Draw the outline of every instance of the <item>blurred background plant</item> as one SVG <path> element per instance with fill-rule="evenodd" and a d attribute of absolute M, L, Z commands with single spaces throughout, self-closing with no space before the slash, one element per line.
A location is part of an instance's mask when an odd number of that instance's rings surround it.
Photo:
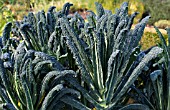
<path fill-rule="evenodd" d="M 168 14 L 170 11 L 170 0 L 140 0 L 142 1 L 144 5 L 145 11 L 148 11 L 150 13 L 151 17 L 151 18 L 148 23 L 148 24 L 152 25 L 156 22 L 160 20 L 170 20 L 170 14 Z"/>
<path fill-rule="evenodd" d="M 1 0 L 0 3 L 0 22 L 1 20 L 0 25 L 0 33 L 2 33 L 2 31 L 4 27 L 4 26 L 7 22 L 15 20 L 14 19 L 14 18 L 12 14 L 12 12 L 7 6 L 8 1 L 7 3 L 7 1 L 9 0 Z M 12 3 L 12 0 L 11 1 L 10 3 Z"/>
<path fill-rule="evenodd" d="M 157 33 L 155 32 L 144 32 L 143 36 L 140 42 L 141 48 L 143 50 L 149 49 L 148 48 L 159 44 L 160 43 L 160 39 Z M 163 34 L 166 41 L 168 40 L 168 35 L 164 33 Z"/>
<path fill-rule="evenodd" d="M 154 33 L 156 32 L 151 32 L 148 30 L 154 30 L 151 25 L 154 25 L 160 28 L 165 29 L 165 28 L 170 26 L 170 14 L 168 14 L 170 10 L 170 0 L 106 0 L 57 0 L 1 0 L 0 3 L 0 22 L 1 20 L 0 27 L 0 35 L 2 34 L 2 30 L 7 22 L 17 20 L 21 20 L 26 14 L 27 16 L 28 11 L 38 12 L 40 10 L 44 10 L 46 13 L 50 6 L 56 6 L 56 9 L 59 10 L 61 9 L 63 5 L 67 2 L 73 3 L 74 5 L 71 9 L 70 13 L 72 13 L 72 14 L 77 11 L 85 18 L 86 14 L 87 14 L 86 10 L 91 10 L 95 12 L 95 6 L 94 2 L 98 2 L 102 4 L 105 9 L 110 10 L 114 13 L 116 11 L 113 9 L 120 7 L 120 4 L 125 1 L 129 1 L 129 14 L 131 14 L 136 11 L 140 13 L 135 19 L 133 23 L 137 23 L 143 16 L 147 15 L 151 15 L 151 19 L 149 21 L 148 26 L 151 28 L 145 28 L 146 32 L 145 32 L 141 41 L 142 49 L 147 49 L 147 48 L 160 42 L 160 40 L 156 39 L 159 37 Z"/>

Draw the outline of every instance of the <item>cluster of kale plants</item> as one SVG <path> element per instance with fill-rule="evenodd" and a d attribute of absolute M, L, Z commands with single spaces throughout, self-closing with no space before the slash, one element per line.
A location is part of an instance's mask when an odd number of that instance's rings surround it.
<path fill-rule="evenodd" d="M 134 29 L 131 29 L 134 19 L 138 12 L 128 16 L 128 3 L 124 2 L 120 8 L 113 15 L 111 11 L 104 10 L 101 4 L 95 3 L 97 11 L 97 15 L 93 11 L 88 11 L 87 20 L 86 22 L 77 12 L 72 16 L 69 15 L 69 10 L 72 4 L 68 3 L 64 5 L 62 10 L 56 12 L 54 6 L 49 8 L 48 12 L 41 11 L 35 14 L 31 12 L 21 21 L 13 23 L 7 23 L 4 30 L 1 38 L 0 59 L 0 94 L 1 102 L 0 109 L 19 110 L 69 110 L 73 109 L 88 110 L 94 109 L 101 110 L 137 110 L 135 109 L 142 110 L 156 109 L 164 110 L 170 107 L 169 89 L 170 85 L 169 81 L 170 64 L 169 55 L 170 49 L 167 45 L 163 37 L 157 28 L 156 29 L 161 37 L 162 43 L 159 47 L 157 46 L 152 47 L 144 51 L 140 51 L 139 42 L 143 34 L 144 29 L 149 17 L 148 16 L 139 22 Z M 129 100 L 133 100 L 133 104 L 129 103 Z"/>

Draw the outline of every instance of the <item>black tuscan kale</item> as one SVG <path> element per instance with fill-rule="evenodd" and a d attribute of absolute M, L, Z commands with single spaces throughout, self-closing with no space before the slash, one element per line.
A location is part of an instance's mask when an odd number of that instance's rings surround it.
<path fill-rule="evenodd" d="M 56 12 L 54 6 L 50 7 L 46 14 L 43 10 L 35 14 L 31 12 L 21 21 L 14 23 L 16 24 L 9 23 L 6 25 L 0 44 L 1 48 L 0 69 L 0 96 L 2 101 L 1 108 L 7 108 L 13 110 L 59 110 L 72 109 L 89 110 L 93 109 L 100 110 L 112 110 L 116 109 L 125 110 L 131 109 L 148 110 L 150 106 L 141 103 L 127 104 L 126 105 L 132 86 L 139 76 L 147 66 L 150 61 L 156 58 L 163 50 L 159 47 L 150 48 L 147 52 L 141 52 L 134 55 L 139 48 L 138 44 L 143 34 L 144 29 L 149 17 L 149 15 L 143 19 L 136 25 L 134 29 L 131 29 L 134 19 L 138 13 L 136 12 L 131 15 L 128 15 L 128 3 L 124 2 L 120 8 L 114 14 L 110 11 L 104 9 L 101 4 L 95 3 L 97 11 L 97 14 L 89 10 L 87 17 L 87 21 L 84 19 L 77 13 L 72 16 L 69 15 L 69 9 L 74 4 L 67 3 L 64 5 L 62 10 Z M 12 39 L 12 35 L 19 39 Z"/>

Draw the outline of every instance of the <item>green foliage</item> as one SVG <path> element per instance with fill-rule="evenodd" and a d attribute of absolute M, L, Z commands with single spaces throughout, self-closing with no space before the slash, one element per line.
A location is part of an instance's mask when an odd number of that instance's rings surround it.
<path fill-rule="evenodd" d="M 22 53 L 23 49 L 18 47 L 17 51 L 21 54 L 17 54 L 13 56 L 15 57 L 14 71 L 15 72 L 11 73 L 5 69 L 1 70 L 1 75 L 2 81 L 5 87 L 1 89 L 3 89 L 7 92 L 7 96 L 11 102 L 7 102 L 11 104 L 15 107 L 15 108 L 21 110 L 25 109 L 32 110 L 42 109 L 43 110 L 49 108 L 53 108 L 54 106 L 59 107 L 63 105 L 61 104 L 55 104 L 51 105 L 50 102 L 54 102 L 57 103 L 60 99 L 62 97 L 67 94 L 74 94 L 79 96 L 79 92 L 76 91 L 72 89 L 68 89 L 68 88 L 63 86 L 65 83 L 63 78 L 69 77 L 69 78 L 77 76 L 75 75 L 77 74 L 70 70 L 62 70 L 63 67 L 53 58 L 41 52 L 36 52 L 31 50 L 26 52 L 27 53 Z M 8 78 L 8 74 L 12 74 L 12 75 L 11 79 Z M 59 92 L 60 90 L 63 91 L 63 89 L 68 92 Z M 3 68 L 3 65 L 1 65 L 1 68 Z M 20 102 L 20 105 L 16 104 Z M 15 96 L 16 98 L 13 97 Z"/>
<path fill-rule="evenodd" d="M 82 92 L 87 102 L 92 104 L 97 109 L 113 109 L 122 104 L 123 102 L 122 98 L 129 88 L 134 82 L 142 71 L 147 63 L 161 53 L 162 49 L 155 47 L 145 56 L 141 56 L 141 53 L 137 58 L 135 64 L 129 62 L 130 57 L 137 46 L 141 38 L 146 22 L 149 17 L 147 17 L 140 22 L 135 28 L 134 30 L 130 30 L 133 22 L 133 20 L 137 13 L 135 13 L 129 17 L 128 14 L 128 5 L 126 1 L 116 13 L 115 15 L 112 15 L 110 11 L 104 11 L 103 7 L 100 4 L 96 3 L 97 11 L 97 15 L 91 12 L 88 17 L 88 21 L 85 25 L 85 31 L 83 31 L 83 27 L 81 32 L 78 31 L 79 22 L 75 22 L 75 25 L 68 25 L 70 24 L 69 20 L 65 17 L 61 18 L 62 30 L 65 37 L 66 35 L 66 42 L 68 46 L 71 50 L 79 68 L 81 72 L 83 82 L 85 83 L 84 87 L 91 92 L 87 97 L 84 89 L 79 89 L 76 82 L 69 82 L 71 84 Z M 126 68 L 129 64 L 131 68 Z M 83 45 L 85 41 L 87 45 Z M 87 83 L 87 87 L 85 86 Z"/>
<path fill-rule="evenodd" d="M 161 42 L 159 37 L 157 33 L 149 32 L 144 32 L 143 36 L 140 42 L 141 48 L 143 50 L 145 50 L 149 48 L 150 47 L 155 46 L 160 44 L 160 42 Z M 164 34 L 163 34 L 166 41 L 168 40 L 168 35 Z"/>
<path fill-rule="evenodd" d="M 147 106 L 140 104 L 129 104 L 129 105 L 122 108 L 119 110 L 150 110 Z"/>
<path fill-rule="evenodd" d="M 155 27 L 155 31 L 156 30 L 161 42 L 159 45 L 163 50 L 163 52 L 159 55 L 159 59 L 156 60 L 155 63 L 148 65 L 148 68 L 150 68 L 150 70 L 147 70 L 147 73 L 141 77 L 144 83 L 142 86 L 144 87 L 137 88 L 135 85 L 133 88 L 136 93 L 138 94 L 135 94 L 141 97 L 140 102 L 147 105 L 154 110 L 166 110 L 170 109 L 170 84 L 169 80 L 170 76 L 169 74 L 170 70 L 170 61 L 169 57 L 170 47 L 169 42 L 170 44 L 170 29 L 168 28 L 167 27 L 168 40 L 168 44 L 166 41 L 164 37 L 157 27 Z"/>
<path fill-rule="evenodd" d="M 168 0 L 161 0 L 163 1 L 157 0 L 142 0 L 144 4 L 145 8 L 145 10 L 150 12 L 151 18 L 148 23 L 152 25 L 156 22 L 163 19 L 164 20 L 168 20 L 170 19 L 170 15 L 166 13 L 169 13 L 170 7 L 170 1 Z"/>
<path fill-rule="evenodd" d="M 110 11 L 104 9 L 100 3 L 96 2 L 97 15 L 90 10 L 87 19 L 87 23 L 77 12 L 72 16 L 69 15 L 69 10 L 72 4 L 66 3 L 60 11 L 56 12 L 54 6 L 49 8 L 47 15 L 43 10 L 35 14 L 30 12 L 23 20 L 17 22 L 16 21 L 12 28 L 12 23 L 8 23 L 5 28 L 3 33 L 1 47 L 2 49 L 0 61 L 0 75 L 1 79 L 0 88 L 0 96 L 4 105 L 6 104 L 13 109 L 23 110 L 24 109 L 32 110 L 61 109 L 78 109 L 89 110 L 93 108 L 98 110 L 125 109 L 148 108 L 147 104 L 134 104 L 126 105 L 130 93 L 134 83 L 147 67 L 152 60 L 156 59 L 158 55 L 162 53 L 162 48 L 158 47 L 153 47 L 145 51 L 138 52 L 138 45 L 143 33 L 146 24 L 149 18 L 149 15 L 136 25 L 134 29 L 131 29 L 134 19 L 139 14 L 135 11 L 132 15 L 128 15 L 128 2 L 124 2 L 119 9 L 117 9 L 115 15 Z M 20 39 L 20 41 L 15 40 L 11 40 L 11 31 L 14 36 Z M 5 63 L 9 61 L 11 65 Z"/>
<path fill-rule="evenodd" d="M 64 70 L 63 66 L 58 62 L 57 62 L 55 58 L 46 54 L 42 52 L 38 52 L 33 50 L 25 50 L 25 46 L 23 42 L 18 45 L 17 42 L 11 42 L 14 40 L 10 38 L 11 27 L 12 29 L 12 23 L 8 23 L 5 27 L 2 38 L 1 39 L 1 46 L 0 73 L 1 80 L 0 91 L 0 96 L 2 101 L 1 108 L 3 109 L 7 108 L 11 110 L 21 110 L 26 109 L 30 110 L 45 109 L 49 108 L 53 109 L 54 107 L 58 108 L 62 108 L 64 106 L 63 105 L 60 100 L 61 97 L 66 96 L 69 98 L 71 97 L 66 95 L 69 94 L 73 94 L 71 101 L 72 100 L 76 100 L 77 97 L 80 97 L 80 93 L 77 91 L 68 87 L 70 85 L 66 86 L 63 85 L 66 85 L 64 78 L 68 77 L 72 78 L 76 77 L 76 73 L 74 71 L 70 70 Z M 54 102 L 52 104 L 52 106 L 50 102 Z M 61 90 L 62 92 L 58 92 Z M 57 92 L 58 94 L 55 93 Z"/>
<path fill-rule="evenodd" d="M 169 46 L 170 40 L 170 29 L 168 28 L 167 27 L 168 39 L 168 43 L 166 43 L 166 41 L 162 34 L 158 29 L 156 26 L 155 28 L 160 38 L 161 42 L 161 46 L 163 49 L 164 50 L 161 56 L 161 59 L 158 64 L 161 66 L 161 62 L 163 64 L 161 69 L 162 70 L 158 70 L 151 73 L 150 75 L 152 82 L 154 92 L 154 96 L 156 99 L 156 101 L 155 102 L 151 102 L 155 105 L 155 109 L 162 110 L 170 109 L 170 83 L 169 79 L 170 77 L 169 73 L 170 69 L 169 66 L 170 68 L 170 56 L 169 58 L 170 52 L 170 44 Z"/>
<path fill-rule="evenodd" d="M 1 0 L 3 1 L 0 1 L 0 22 L 1 20 L 0 27 L 0 36 L 2 32 L 4 27 L 7 22 L 12 22 L 14 19 L 10 9 L 7 7 L 6 8 L 5 1 Z"/>

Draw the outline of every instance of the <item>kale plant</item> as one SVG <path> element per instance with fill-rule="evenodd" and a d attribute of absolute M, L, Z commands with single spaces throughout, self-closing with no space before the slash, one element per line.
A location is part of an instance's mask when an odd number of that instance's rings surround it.
<path fill-rule="evenodd" d="M 101 4 L 96 3 L 97 14 L 89 10 L 87 18 L 87 23 L 77 12 L 73 16 L 69 15 L 70 3 L 66 3 L 60 11 L 56 12 L 54 6 L 49 8 L 47 15 L 43 10 L 35 14 L 31 12 L 21 21 L 15 23 L 13 29 L 11 23 L 8 23 L 5 29 L 2 38 L 2 48 L 9 47 L 5 50 L 8 54 L 1 52 L 0 67 L 0 96 L 2 100 L 2 108 L 22 110 L 22 109 L 35 110 L 71 109 L 90 110 L 94 108 L 98 110 L 108 110 L 119 109 L 121 110 L 136 109 L 142 110 L 143 109 L 149 110 L 149 105 L 140 103 L 128 104 L 126 103 L 129 98 L 128 94 L 138 77 L 152 60 L 156 58 L 163 50 L 159 47 L 154 47 L 147 50 L 136 53 L 139 48 L 138 44 L 143 34 L 144 29 L 149 17 L 149 15 L 136 25 L 134 29 L 131 29 L 134 19 L 138 13 L 136 11 L 133 15 L 128 15 L 128 3 L 124 2 L 120 8 L 116 10 L 115 15 L 110 11 L 104 9 Z M 21 40 L 17 43 L 11 42 L 10 33 L 12 34 Z M 6 65 L 5 61 L 12 61 L 10 68 Z"/>

